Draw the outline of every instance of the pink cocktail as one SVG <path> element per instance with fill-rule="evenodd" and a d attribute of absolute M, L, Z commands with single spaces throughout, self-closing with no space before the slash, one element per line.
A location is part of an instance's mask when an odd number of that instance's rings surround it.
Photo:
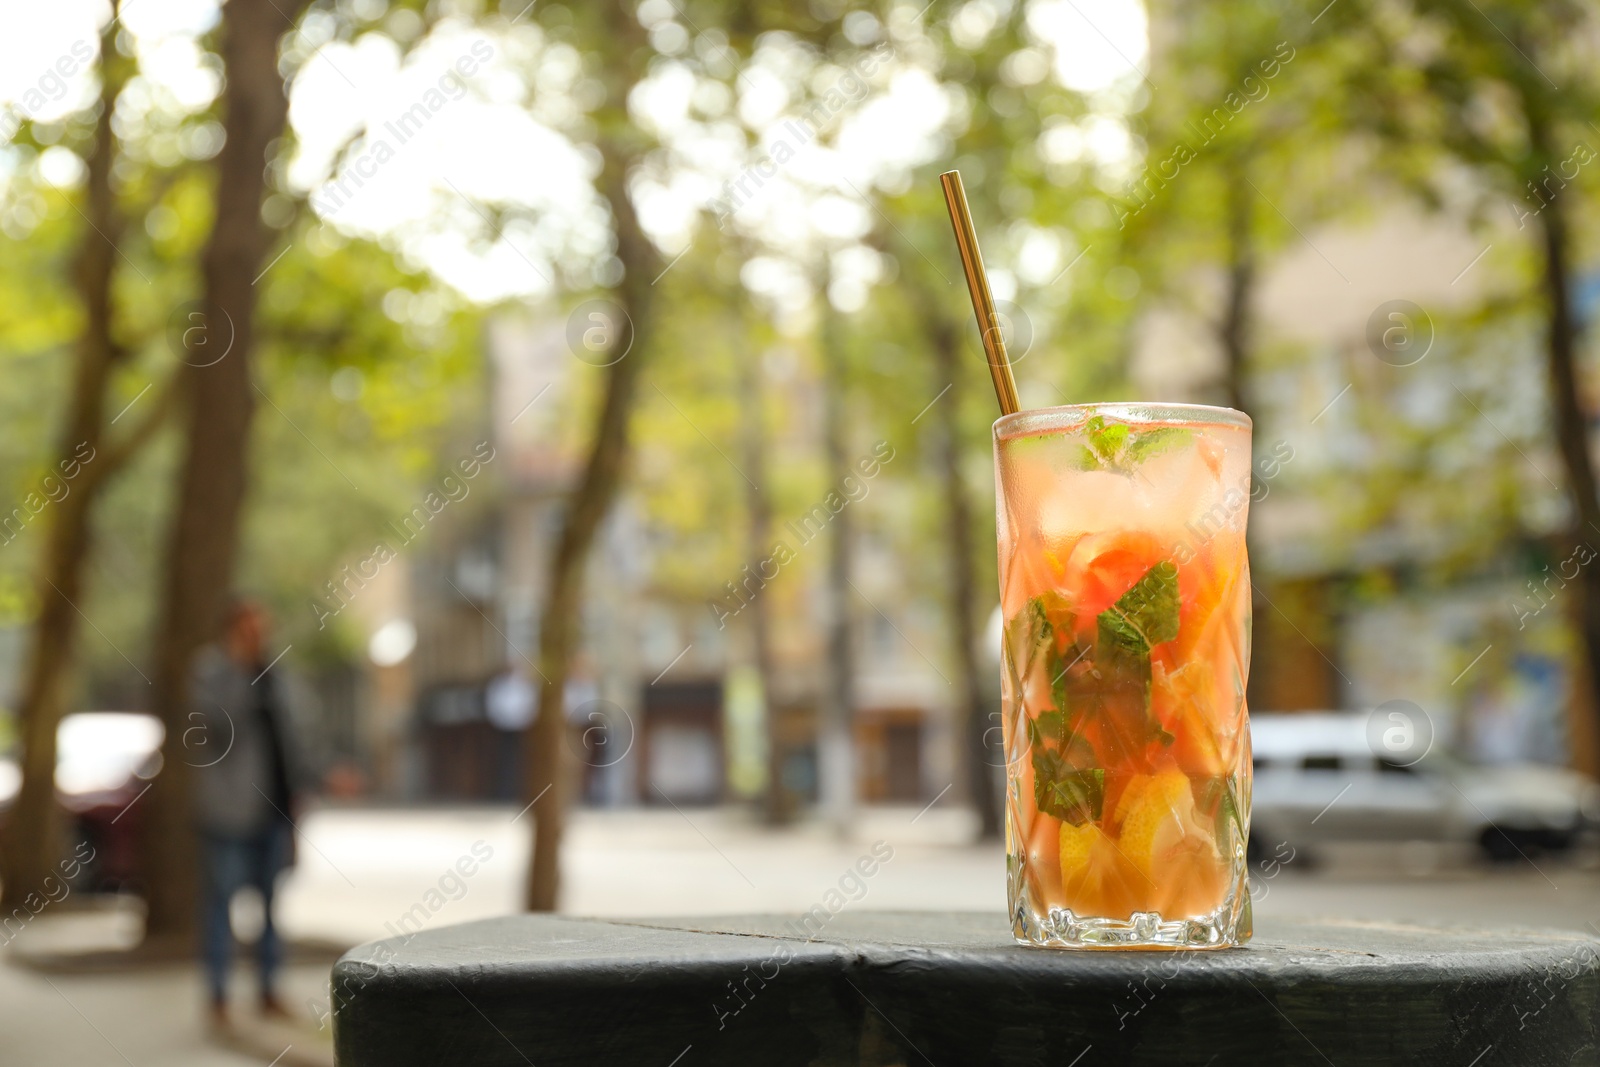
<path fill-rule="evenodd" d="M 1005 627 L 1002 680 L 1007 780 L 1008 893 L 1014 935 L 1024 943 L 1062 947 L 1223 946 L 1242 944 L 1252 934 L 1246 865 L 1251 769 L 1245 693 L 1250 651 L 1251 590 L 1245 544 L 1251 468 L 1251 421 L 1236 411 L 1211 407 L 1102 404 L 1019 412 L 995 422 L 999 573 Z"/>

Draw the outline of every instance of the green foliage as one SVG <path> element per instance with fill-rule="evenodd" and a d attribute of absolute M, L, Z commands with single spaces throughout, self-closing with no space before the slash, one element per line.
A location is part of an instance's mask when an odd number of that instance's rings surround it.
<path fill-rule="evenodd" d="M 1153 566 L 1107 610 L 1097 617 L 1102 655 L 1108 647 L 1128 656 L 1148 658 L 1153 646 L 1177 638 L 1179 629 L 1179 595 L 1176 564 L 1164 561 Z"/>
<path fill-rule="evenodd" d="M 1130 475 L 1142 462 L 1156 455 L 1188 446 L 1192 440 L 1192 433 L 1184 427 L 1158 427 L 1136 432 L 1126 423 L 1107 421 L 1103 415 L 1093 415 L 1085 422 L 1083 431 L 1087 439 L 1077 459 L 1078 468 L 1084 470 L 1104 469 Z"/>
<path fill-rule="evenodd" d="M 348 240 L 313 220 L 302 219 L 283 235 L 283 255 L 261 279 L 254 461 L 239 582 L 277 609 L 282 640 L 318 661 L 349 656 L 351 633 L 343 626 L 319 631 L 307 604 L 351 557 L 367 550 L 385 522 L 409 508 L 443 468 L 468 451 L 483 418 L 479 312 L 372 241 Z M 0 362 L 9 387 L 1 392 L 0 487 L 9 512 L 56 463 L 57 431 L 70 385 L 66 375 L 83 314 L 71 283 L 73 258 L 84 235 L 76 190 L 46 187 L 33 168 L 38 156 L 26 135 L 12 151 L 21 166 L 0 188 L 0 217 L 12 228 L 34 219 L 24 240 L 0 242 Z M 128 409 L 112 437 L 140 415 L 179 366 L 167 330 L 175 307 L 198 296 L 198 260 L 210 226 L 211 177 L 189 161 L 158 167 L 141 141 L 123 141 L 119 204 L 127 217 L 115 281 L 115 336 L 133 352 L 107 397 L 108 418 Z M 179 444 L 170 426 L 109 484 L 95 514 L 96 545 L 80 606 L 86 618 L 73 700 L 79 706 L 139 707 L 144 698 L 147 650 Z M 36 568 L 50 516 L 46 510 L 0 550 L 0 624 L 23 625 L 37 612 Z M 73 119 L 57 143 L 86 152 L 87 120 Z M 336 398 L 329 385 L 342 371 L 347 399 Z"/>
<path fill-rule="evenodd" d="M 1027 720 L 1036 804 L 1041 812 L 1077 825 L 1101 818 L 1104 795 L 1105 769 L 1095 766 L 1094 752 L 1087 741 L 1068 727 L 1066 715 L 1061 712 L 1046 712 Z"/>
<path fill-rule="evenodd" d="M 928 580 L 908 584 L 909 615 L 941 622 L 914 606 L 940 601 L 946 530 L 934 404 L 953 406 L 983 618 L 996 602 L 990 513 L 992 397 L 936 174 L 961 168 L 990 270 L 1026 329 L 1011 336 L 1025 407 L 1130 396 L 1128 360 L 1140 316 L 1160 300 L 1210 326 L 1222 317 L 1217 275 L 1295 246 L 1315 223 L 1371 217 L 1373 173 L 1425 204 L 1445 203 L 1441 177 L 1463 162 L 1480 178 L 1479 216 L 1501 212 L 1570 152 L 1596 111 L 1590 11 L 1578 5 L 1424 0 L 1398 6 L 1354 0 L 1291 15 L 1261 0 L 1212 5 L 1151 4 L 1162 43 L 1152 74 L 1090 95 L 1017 73 L 1042 46 L 1029 28 L 1027 3 L 992 4 L 993 26 L 976 37 L 953 32 L 956 11 L 879 8 L 695 0 L 672 6 L 687 43 L 615 21 L 611 5 L 466 5 L 453 16 L 508 33 L 514 16 L 552 46 L 572 47 L 581 68 L 563 131 L 589 147 L 613 140 L 642 162 L 634 177 L 670 178 L 684 163 L 633 120 L 627 90 L 643 72 L 679 65 L 738 101 L 753 52 L 785 35 L 814 66 L 788 105 L 799 113 L 879 41 L 934 80 L 953 105 L 933 159 L 856 185 L 873 223 L 860 248 L 880 269 L 864 309 L 840 314 L 852 461 L 882 438 L 897 452 L 858 507 L 862 543 Z M 346 619 L 321 630 L 306 605 L 487 430 L 483 321 L 505 309 L 473 307 L 390 248 L 320 223 L 281 186 L 268 206 L 281 227 L 261 289 L 259 404 L 241 582 L 277 606 L 286 642 L 328 664 L 353 655 L 355 631 Z M 749 561 L 743 534 L 750 480 L 770 497 L 775 539 L 831 489 L 819 445 L 819 308 L 838 247 L 766 248 L 752 235 L 718 231 L 706 214 L 688 251 L 657 283 L 656 361 L 639 391 L 629 498 L 651 533 L 651 596 L 700 612 Z M 1292 467 L 1286 484 L 1341 503 L 1326 536 L 1336 541 L 1404 519 L 1467 532 L 1445 566 L 1469 573 L 1503 540 L 1542 530 L 1528 514 L 1550 510 L 1552 493 L 1521 453 L 1537 451 L 1543 425 L 1503 399 L 1492 371 L 1531 376 L 1535 301 L 1512 287 L 1481 307 L 1435 317 L 1441 343 L 1418 372 L 1461 383 L 1449 417 L 1430 422 L 1397 412 L 1398 379 L 1351 366 L 1348 356 L 1258 339 L 1248 371 L 1263 400 L 1257 440 L 1318 374 L 1353 384 L 1327 422 L 1366 446 L 1367 464 Z M 6 151 L 11 172 L 0 186 L 0 278 L 0 491 L 19 501 L 51 465 L 80 311 L 69 282 L 82 229 L 75 190 L 45 185 L 36 161 L 51 146 L 87 154 L 87 114 L 39 131 L 28 125 Z M 175 365 L 165 334 L 172 309 L 196 295 L 214 188 L 206 162 L 178 150 L 216 116 L 216 104 L 124 125 L 116 189 L 125 216 L 116 286 L 118 339 L 135 353 L 113 388 L 113 411 L 166 380 Z M 122 474 L 102 504 L 86 609 L 86 693 L 103 700 L 136 700 L 160 556 L 178 442 L 165 435 Z M 1176 577 L 1155 570 L 1097 623 L 1100 645 L 1136 666 L 1176 623 Z M 285 62 L 303 64 L 323 42 L 383 33 L 409 51 L 439 12 L 411 0 L 368 20 L 348 4 L 317 8 L 314 27 L 286 38 Z M 1010 623 L 1007 639 L 1020 672 L 1048 654 L 1059 721 L 1048 759 L 1061 760 L 1070 690 L 1060 605 L 1037 602 Z M 1104 419 L 1088 427 L 1083 465 L 1124 472 L 1189 440 L 1179 427 L 1140 432 Z M 39 529 L 0 547 L 0 622 L 19 625 L 32 615 Z M 1124 166 L 1049 153 L 1050 138 L 1108 115 L 1127 125 L 1135 149 Z M 807 275 L 812 306 L 796 314 L 764 304 L 744 284 L 757 258 L 780 259 Z M 759 364 L 766 470 L 743 470 L 741 373 Z M 587 441 L 601 374 L 581 369 L 557 428 L 566 448 Z M 1081 813 L 1097 806 L 1097 783 L 1075 777 L 1069 760 L 1040 776 L 1056 809 Z M 802 550 L 772 595 L 802 620 L 825 554 Z M 939 380 L 930 354 L 939 329 L 954 331 L 964 353 L 954 381 Z M 1596 168 L 1589 167 L 1565 191 L 1586 248 Z M 693 112 L 758 155 L 735 106 L 712 118 L 698 92 Z M 552 318 L 593 291 L 573 273 L 556 299 L 521 311 Z M 1054 270 L 1025 270 L 1027 248 L 1052 247 Z M 1483 433 L 1470 401 L 1510 431 L 1509 439 Z M 517 106 L 540 104 L 539 69 L 532 68 Z M 1440 474 L 1476 478 L 1485 491 L 1462 494 Z M 1510 270 L 1526 284 L 1536 267 L 1525 255 Z M 487 480 L 463 520 L 493 501 Z M 825 129 L 816 150 L 837 151 L 837 129 Z"/>

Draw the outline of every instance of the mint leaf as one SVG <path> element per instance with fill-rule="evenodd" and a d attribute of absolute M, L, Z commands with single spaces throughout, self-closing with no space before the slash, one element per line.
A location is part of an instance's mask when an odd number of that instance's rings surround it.
<path fill-rule="evenodd" d="M 1069 462 L 1069 466 L 1081 470 L 1104 469 L 1130 475 L 1136 466 L 1153 456 L 1189 445 L 1193 439 L 1192 431 L 1182 427 L 1159 427 L 1137 432 L 1127 423 L 1108 423 L 1103 415 L 1095 415 L 1086 420 L 1082 429 L 1086 442 Z"/>
<path fill-rule="evenodd" d="M 1077 767 L 1094 764 L 1094 753 L 1092 747 L 1086 739 L 1071 729 L 1069 712 L 1052 710 L 1028 720 L 1030 743 L 1035 746 L 1055 745 L 1068 767 Z"/>
<path fill-rule="evenodd" d="M 1122 423 L 1105 424 L 1102 416 L 1095 416 L 1088 422 L 1089 448 L 1104 463 L 1109 466 L 1116 466 L 1118 457 L 1131 432 L 1130 427 Z"/>
<path fill-rule="evenodd" d="M 1225 783 L 1214 825 L 1214 831 L 1218 852 L 1225 856 L 1231 856 L 1229 833 L 1230 827 L 1237 835 L 1237 839 L 1242 843 L 1246 836 L 1238 808 L 1230 791 Z"/>
<path fill-rule="evenodd" d="M 1129 466 L 1136 465 L 1156 455 L 1175 450 L 1188 445 L 1192 439 L 1192 431 L 1181 427 L 1159 427 L 1134 435 L 1127 448 L 1124 457 Z"/>
<path fill-rule="evenodd" d="M 1065 732 L 1065 715 L 1060 709 L 1042 713 L 1035 719 L 1030 719 L 1030 728 L 1033 733 L 1031 740 L 1041 744 L 1047 739 L 1060 745 Z"/>
<path fill-rule="evenodd" d="M 1026 720 L 1031 751 L 1036 807 L 1042 812 L 1077 825 L 1100 817 L 1103 803 L 1104 770 L 1095 766 L 1098 761 L 1090 742 L 1070 728 L 1074 713 L 1066 707 L 1064 673 L 1056 664 L 1059 658 L 1052 648 L 1050 665 L 1057 672 L 1051 689 L 1058 707 Z"/>
<path fill-rule="evenodd" d="M 1230 775 L 1211 777 L 1196 783 L 1196 809 L 1212 816 L 1214 837 L 1219 853 L 1226 857 L 1231 855 L 1230 833 L 1237 835 L 1237 839 L 1242 842 L 1245 837 L 1244 825 L 1234 795 L 1235 779 Z"/>
<path fill-rule="evenodd" d="M 1070 629 L 1075 618 L 1075 614 L 1067 597 L 1060 590 L 1049 589 L 1034 598 L 1040 612 L 1060 629 Z"/>
<path fill-rule="evenodd" d="M 1097 616 L 1097 642 L 1095 666 L 1099 676 L 1096 687 L 1098 712 L 1119 721 L 1124 735 L 1171 745 L 1175 739 L 1152 714 L 1150 695 L 1152 680 L 1151 647 L 1176 638 L 1179 631 L 1179 596 L 1176 566 L 1168 560 L 1155 564 L 1111 607 Z"/>
<path fill-rule="evenodd" d="M 1036 744 L 1032 754 L 1036 805 L 1039 811 L 1077 826 L 1101 817 L 1104 798 L 1104 768 L 1079 769 L 1070 767 L 1060 753 Z"/>
<path fill-rule="evenodd" d="M 1098 615 L 1099 646 L 1097 663 L 1113 665 L 1143 661 L 1148 671 L 1149 643 L 1142 632 L 1124 615 L 1113 608 Z"/>
<path fill-rule="evenodd" d="M 1092 449 L 1085 445 L 1079 444 L 1068 461 L 1068 466 L 1072 469 L 1080 471 L 1091 471 L 1100 469 L 1101 461 Z"/>
<path fill-rule="evenodd" d="M 1061 632 L 1070 633 L 1075 624 L 1076 617 L 1064 595 L 1055 590 L 1048 590 L 1038 596 L 1031 598 L 1020 612 L 1007 624 L 1006 639 L 1019 686 L 1023 683 L 1041 650 L 1053 656 L 1056 643 L 1056 635 Z"/>
<path fill-rule="evenodd" d="M 1153 566 L 1107 610 L 1097 617 L 1101 639 L 1126 652 L 1147 656 L 1152 646 L 1177 638 L 1179 630 L 1179 591 L 1176 565 L 1169 561 L 1162 561 Z"/>
<path fill-rule="evenodd" d="M 1045 665 L 1049 676 L 1052 705 L 1061 712 L 1068 712 L 1069 670 L 1085 660 L 1089 650 L 1075 640 L 1058 653 L 1053 645 Z"/>
<path fill-rule="evenodd" d="M 1015 668 L 1019 687 L 1025 680 L 1039 646 L 1048 642 L 1053 643 L 1053 629 L 1038 597 L 1029 600 L 1022 610 L 1007 624 L 1006 641 L 1012 663 Z"/>

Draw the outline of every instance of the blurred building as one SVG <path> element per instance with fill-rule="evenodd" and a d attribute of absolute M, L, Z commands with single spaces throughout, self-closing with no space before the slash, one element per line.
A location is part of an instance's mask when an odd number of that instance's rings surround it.
<path fill-rule="evenodd" d="M 460 801 L 510 800 L 524 795 L 524 733 L 536 707 L 517 715 L 521 690 L 537 701 L 538 617 L 562 504 L 584 458 L 558 445 L 575 404 L 579 362 L 569 349 L 565 322 L 509 316 L 494 319 L 485 337 L 492 373 L 493 501 L 451 517 L 408 551 L 404 617 L 415 620 L 415 648 L 400 665 L 376 669 L 387 712 L 367 715 L 388 754 L 375 776 L 388 793 Z M 626 490 L 606 518 L 590 560 L 583 599 L 582 641 L 566 696 L 569 741 L 583 771 L 579 798 L 594 805 L 701 804 L 753 798 L 765 783 L 768 718 L 784 785 L 801 804 L 816 799 L 817 717 L 824 674 L 818 615 L 820 566 L 797 568 L 768 585 L 774 663 L 765 692 L 754 678 L 746 619 L 719 620 L 707 602 L 675 598 L 653 579 L 653 553 L 660 540 Z M 866 803 L 924 804 L 954 781 L 953 686 L 917 648 L 943 651 L 937 587 L 924 592 L 864 517 L 857 526 L 855 581 L 866 601 L 853 608 L 858 637 L 855 727 L 858 799 Z M 803 552 L 824 552 L 825 536 Z"/>

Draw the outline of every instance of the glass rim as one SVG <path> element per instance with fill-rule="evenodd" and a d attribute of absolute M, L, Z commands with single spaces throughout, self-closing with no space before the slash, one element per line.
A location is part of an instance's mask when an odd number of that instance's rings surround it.
<path fill-rule="evenodd" d="M 1095 414 L 1110 416 L 1122 422 L 1234 427 L 1249 430 L 1253 428 L 1253 420 L 1245 413 L 1228 407 L 1182 403 L 1100 402 L 1028 409 L 1001 416 L 992 425 L 995 441 L 1043 433 L 1072 431 Z"/>

